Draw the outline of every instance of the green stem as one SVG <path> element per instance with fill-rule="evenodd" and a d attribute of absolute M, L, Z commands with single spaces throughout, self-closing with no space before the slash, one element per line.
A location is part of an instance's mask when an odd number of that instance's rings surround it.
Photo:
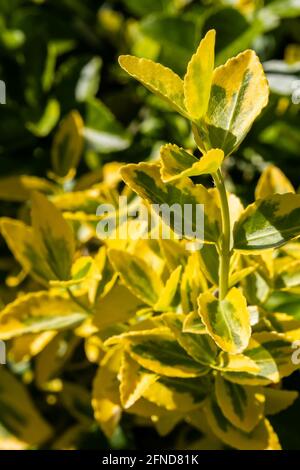
<path fill-rule="evenodd" d="M 220 169 L 213 176 L 215 183 L 219 193 L 220 200 L 221 206 L 222 228 L 222 233 L 219 245 L 219 254 L 220 258 L 219 273 L 219 299 L 222 300 L 226 297 L 228 290 L 229 278 L 229 274 L 231 251 L 231 236 L 230 217 L 228 201 L 226 190 L 223 177 Z"/>

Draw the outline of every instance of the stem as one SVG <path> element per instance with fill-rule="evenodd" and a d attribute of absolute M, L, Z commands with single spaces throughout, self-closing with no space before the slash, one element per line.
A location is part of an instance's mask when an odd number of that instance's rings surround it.
<path fill-rule="evenodd" d="M 228 290 L 229 278 L 229 274 L 231 251 L 231 236 L 230 217 L 228 201 L 226 190 L 223 177 L 220 168 L 213 176 L 215 183 L 219 193 L 220 200 L 221 206 L 222 228 L 222 234 L 219 245 L 220 266 L 219 267 L 219 299 L 222 300 L 226 297 Z"/>

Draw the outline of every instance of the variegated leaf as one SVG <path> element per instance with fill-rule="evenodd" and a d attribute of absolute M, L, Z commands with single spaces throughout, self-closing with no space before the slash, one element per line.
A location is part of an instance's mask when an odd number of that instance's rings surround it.
<path fill-rule="evenodd" d="M 36 333 L 49 330 L 57 330 L 76 327 L 87 318 L 86 312 L 71 300 L 47 291 L 27 293 L 6 306 L 0 314 L 0 338 L 5 340 L 28 333 Z"/>
<path fill-rule="evenodd" d="M 224 158 L 224 154 L 222 150 L 218 149 L 214 149 L 210 150 L 201 157 L 200 160 L 176 145 L 168 144 L 161 148 L 160 155 L 162 163 L 161 176 L 163 182 L 170 182 L 185 177 L 199 176 L 205 174 L 212 174 L 217 172 L 221 165 Z"/>
<path fill-rule="evenodd" d="M 243 251 L 256 250 L 279 247 L 288 241 L 300 235 L 300 225 L 299 221 L 300 213 L 300 195 L 288 193 L 289 194 L 277 194 L 257 201 L 247 207 L 234 227 L 234 244 L 235 248 Z"/>
<path fill-rule="evenodd" d="M 170 69 L 150 60 L 127 55 L 119 56 L 119 64 L 125 71 L 144 85 L 151 91 L 166 101 L 177 111 L 187 117 L 188 115 L 184 102 L 184 97 L 183 82 L 179 76 Z"/>
<path fill-rule="evenodd" d="M 161 216 L 166 225 L 171 226 L 171 229 L 180 236 L 184 235 L 188 238 L 194 238 L 214 243 L 218 238 L 220 230 L 220 212 L 214 199 L 205 187 L 198 185 L 194 185 L 189 179 L 184 179 L 172 184 L 162 182 L 160 175 L 160 168 L 157 164 L 141 163 L 127 165 L 121 169 L 121 173 L 124 180 L 128 185 L 132 189 L 140 196 L 151 204 L 154 211 Z M 200 222 L 201 217 L 197 217 L 195 209 L 197 204 L 204 204 L 204 234 L 201 233 L 203 228 Z M 162 204 L 166 210 L 162 212 Z M 174 217 L 169 216 L 173 211 Z M 200 208 L 200 212 L 199 216 L 203 215 Z M 191 211 L 187 210 L 189 207 Z"/>
<path fill-rule="evenodd" d="M 172 336 L 166 333 L 161 333 L 155 334 L 151 331 L 146 334 L 140 335 L 137 334 L 126 339 L 130 342 L 128 350 L 131 356 L 143 367 L 155 373 L 169 377 L 196 377 L 207 373 L 208 369 L 199 363 L 194 361 L 178 343 Z"/>
<path fill-rule="evenodd" d="M 167 314 L 163 316 L 163 318 L 165 323 L 171 330 L 181 347 L 196 361 L 204 365 L 209 366 L 215 363 L 217 354 L 217 348 L 215 344 L 208 334 L 204 334 L 200 335 L 196 335 L 191 333 L 187 333 L 182 331 L 184 315 L 174 314 Z"/>
<path fill-rule="evenodd" d="M 213 397 L 205 408 L 205 410 L 208 422 L 216 436 L 220 438 L 223 442 L 230 446 L 240 450 L 280 450 L 281 448 L 277 437 L 271 425 L 267 419 L 262 419 L 252 431 L 248 433 L 241 430 L 232 425 L 226 418 L 214 398 Z"/>
<path fill-rule="evenodd" d="M 77 167 L 83 148 L 83 129 L 84 123 L 78 111 L 71 111 L 64 119 L 61 123 L 57 132 L 54 137 L 52 149 L 51 153 L 53 169 L 58 176 L 63 177 L 67 176 L 70 170 Z"/>
<path fill-rule="evenodd" d="M 158 378 L 157 374 L 150 373 L 146 371 L 135 361 L 131 357 L 126 351 L 123 356 L 120 371 L 120 397 L 122 404 L 124 408 L 128 408 L 132 406 L 144 393 Z"/>
<path fill-rule="evenodd" d="M 230 59 L 223 65 L 214 70 L 210 98 L 208 108 L 205 120 L 206 128 L 198 127 L 198 139 L 200 138 L 200 148 L 204 148 L 206 151 L 212 148 L 219 148 L 223 150 L 226 155 L 230 154 L 241 142 L 249 130 L 255 119 L 268 102 L 269 88 L 262 66 L 254 51 L 250 50 L 246 50 L 235 57 Z"/>
<path fill-rule="evenodd" d="M 36 192 L 32 197 L 32 224 L 35 235 L 41 245 L 45 254 L 45 260 L 58 280 L 68 280 L 70 277 L 70 272 L 73 261 L 75 246 L 74 236 L 71 227 L 63 217 L 59 210 L 41 194 Z"/>
<path fill-rule="evenodd" d="M 185 105 L 192 120 L 199 122 L 205 116 L 208 106 L 210 95 L 213 75 L 214 65 L 215 30 L 210 30 L 201 41 L 196 53 L 192 57 L 187 67 L 187 71 L 184 80 L 184 89 Z"/>
<path fill-rule="evenodd" d="M 236 288 L 232 288 L 223 300 L 219 300 L 209 292 L 199 295 L 199 313 L 206 327 L 208 332 L 216 342 L 221 349 L 230 353 L 235 354 L 242 352 L 248 345 L 251 333 L 250 320 L 249 312 L 247 308 L 246 300 L 240 290 Z"/>
<path fill-rule="evenodd" d="M 159 298 L 163 287 L 161 280 L 153 269 L 142 259 L 125 251 L 110 249 L 108 253 L 111 262 L 114 268 L 121 278 L 126 287 L 137 297 L 147 304 L 151 306 L 155 305 Z"/>
<path fill-rule="evenodd" d="M 235 384 L 224 379 L 219 374 L 216 378 L 215 389 L 217 402 L 224 416 L 237 428 L 249 433 L 254 429 L 263 416 L 265 399 L 264 395 L 257 388 Z"/>

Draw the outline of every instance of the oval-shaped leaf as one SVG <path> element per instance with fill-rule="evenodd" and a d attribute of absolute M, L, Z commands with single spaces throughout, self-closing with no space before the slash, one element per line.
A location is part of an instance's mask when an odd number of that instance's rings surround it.
<path fill-rule="evenodd" d="M 187 117 L 187 112 L 185 108 L 184 99 L 183 82 L 179 76 L 170 69 L 160 64 L 148 59 L 140 58 L 128 55 L 119 56 L 119 63 L 122 68 L 133 77 L 146 86 L 149 90 L 165 100 L 180 113 Z"/>
<path fill-rule="evenodd" d="M 196 52 L 192 57 L 187 67 L 187 72 L 184 78 L 184 89 L 185 105 L 191 118 L 196 122 L 201 120 L 204 116 L 207 110 L 210 96 L 214 64 L 215 30 L 210 30 L 201 41 Z"/>
<path fill-rule="evenodd" d="M 246 300 L 240 290 L 236 288 L 232 288 L 227 295 L 224 300 L 219 300 L 209 292 L 199 295 L 199 313 L 209 333 L 221 349 L 230 353 L 235 354 L 242 352 L 248 345 L 251 333 L 250 318 L 249 312 L 247 306 Z"/>
<path fill-rule="evenodd" d="M 300 195 L 288 193 L 289 194 L 277 194 L 257 201 L 247 207 L 235 225 L 234 230 L 234 248 L 245 251 L 254 250 L 260 250 L 278 247 L 290 240 L 300 235 Z"/>

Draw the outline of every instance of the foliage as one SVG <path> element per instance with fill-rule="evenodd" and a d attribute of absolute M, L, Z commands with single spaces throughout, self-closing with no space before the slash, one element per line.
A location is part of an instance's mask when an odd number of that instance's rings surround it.
<path fill-rule="evenodd" d="M 7 343 L 8 364 L 0 369 L 0 448 L 131 448 L 139 445 L 139 433 L 146 436 L 152 426 L 158 434 L 148 445 L 201 449 L 275 449 L 295 447 L 280 418 L 289 406 L 299 407 L 294 341 L 300 340 L 299 291 L 299 227 L 300 197 L 294 189 L 298 135 L 299 107 L 290 101 L 291 87 L 278 90 L 278 79 L 290 84 L 299 72 L 296 42 L 299 35 L 296 20 L 300 10 L 296 2 L 277 0 L 269 2 L 197 2 L 181 0 L 107 2 L 99 8 L 94 1 L 1 1 L 1 77 L 7 82 L 7 105 L 2 106 L 1 156 L 3 176 L 0 181 L 2 250 L 1 265 L 4 282 L 1 288 L 0 338 Z M 120 195 L 127 196 L 135 210 L 145 203 L 150 215 L 150 204 L 204 204 L 204 234 L 182 239 L 172 219 L 160 219 L 160 231 L 170 226 L 171 239 L 149 239 L 134 214 L 128 222 L 135 239 L 123 239 L 118 231 L 99 238 L 99 223 L 109 224 Z M 122 68 L 157 96 L 138 88 L 117 65 L 116 56 Z M 270 61 L 287 42 L 286 60 Z M 183 214 L 182 223 L 194 228 L 194 217 Z M 101 203 L 112 209 L 103 215 L 96 211 Z M 289 169 L 290 181 L 277 166 Z M 251 192 L 260 171 L 252 202 Z"/>

